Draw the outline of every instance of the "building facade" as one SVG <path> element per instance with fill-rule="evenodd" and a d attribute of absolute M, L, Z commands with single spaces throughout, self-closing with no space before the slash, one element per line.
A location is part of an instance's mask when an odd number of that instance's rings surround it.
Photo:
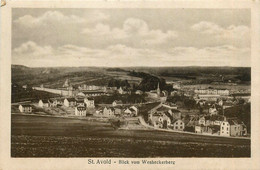
<path fill-rule="evenodd" d="M 86 112 L 86 107 L 77 106 L 79 107 L 75 107 L 75 115 L 78 116 L 86 116 L 87 110 Z"/>
<path fill-rule="evenodd" d="M 31 113 L 32 111 L 32 106 L 30 105 L 19 105 L 19 107 L 18 107 L 20 111 L 20 112 L 25 113 Z"/>

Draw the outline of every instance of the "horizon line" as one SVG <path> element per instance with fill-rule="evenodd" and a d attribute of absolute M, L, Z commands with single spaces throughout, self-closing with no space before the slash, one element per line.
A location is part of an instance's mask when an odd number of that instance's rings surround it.
<path fill-rule="evenodd" d="M 18 64 L 11 64 L 11 66 L 22 66 L 30 68 L 62 68 L 60 67 L 64 68 L 69 67 L 71 68 L 72 67 L 76 68 L 85 67 L 106 68 L 143 68 L 141 67 L 148 68 L 158 68 L 175 67 L 232 67 L 237 68 L 241 67 L 246 68 L 251 68 L 251 66 L 212 66 L 214 65 L 204 66 L 192 65 L 188 66 L 190 65 L 184 66 L 39 66 L 41 67 L 36 66 L 36 67 L 24 65 Z"/>

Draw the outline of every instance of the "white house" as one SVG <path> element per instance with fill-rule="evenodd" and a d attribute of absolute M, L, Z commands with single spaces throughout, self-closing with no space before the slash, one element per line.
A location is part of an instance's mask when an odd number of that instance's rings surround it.
<path fill-rule="evenodd" d="M 247 130 L 245 124 L 240 120 L 236 118 L 229 118 L 231 119 L 226 119 L 221 123 L 220 128 L 220 136 L 243 136 L 247 134 Z"/>
<path fill-rule="evenodd" d="M 217 115 L 218 114 L 218 110 L 214 107 L 213 108 L 209 108 L 209 111 L 210 115 Z"/>
<path fill-rule="evenodd" d="M 50 99 L 49 102 L 49 106 L 52 107 L 56 107 L 57 105 L 57 101 L 52 99 Z"/>
<path fill-rule="evenodd" d="M 135 94 L 137 94 L 142 95 L 143 93 L 144 92 L 140 90 L 136 90 Z"/>
<path fill-rule="evenodd" d="M 56 104 L 59 105 L 63 105 L 64 103 L 64 99 L 60 98 L 56 98 L 58 99 L 55 99 Z"/>
<path fill-rule="evenodd" d="M 19 105 L 19 108 L 20 112 L 32 112 L 32 106 L 30 105 Z"/>
<path fill-rule="evenodd" d="M 95 108 L 95 106 L 94 99 L 90 97 L 86 98 L 85 97 L 84 101 L 86 104 L 87 108 Z"/>
<path fill-rule="evenodd" d="M 133 109 L 135 113 L 134 113 L 136 117 L 138 114 L 138 108 L 135 106 L 131 106 L 130 109 Z"/>
<path fill-rule="evenodd" d="M 48 100 L 47 100 L 41 99 L 43 100 L 39 100 L 38 106 L 41 107 L 49 107 L 50 105 Z"/>
<path fill-rule="evenodd" d="M 171 121 L 169 117 L 164 114 L 160 113 L 156 113 L 152 114 L 153 113 L 149 114 L 148 119 L 151 124 L 155 127 L 160 128 L 167 128 L 171 125 Z"/>
<path fill-rule="evenodd" d="M 121 86 L 118 90 L 119 95 L 120 94 L 124 94 L 125 93 L 123 89 L 122 88 Z"/>
<path fill-rule="evenodd" d="M 132 113 L 132 111 L 128 108 L 127 107 L 124 111 L 125 114 L 131 115 Z"/>
<path fill-rule="evenodd" d="M 177 119 L 173 121 L 172 125 L 174 130 L 183 131 L 185 127 L 185 123 L 181 120 L 179 119 Z"/>
<path fill-rule="evenodd" d="M 80 107 L 75 107 L 75 115 L 78 116 L 86 116 L 86 107 L 84 107 L 78 106 Z"/>
<path fill-rule="evenodd" d="M 105 107 L 103 110 L 103 116 L 108 117 L 113 117 L 115 113 L 115 112 L 114 108 L 109 108 Z"/>
<path fill-rule="evenodd" d="M 119 106 L 123 105 L 123 102 L 120 100 L 116 100 L 112 103 L 112 106 L 116 107 L 114 106 Z"/>
<path fill-rule="evenodd" d="M 76 101 L 75 98 L 65 98 L 64 101 L 64 106 L 69 107 L 74 107 L 76 105 Z"/>

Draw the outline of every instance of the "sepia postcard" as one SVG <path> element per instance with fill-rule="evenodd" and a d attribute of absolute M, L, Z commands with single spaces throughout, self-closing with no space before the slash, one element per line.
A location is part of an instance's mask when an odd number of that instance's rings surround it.
<path fill-rule="evenodd" d="M 153 169 L 260 169 L 259 97 L 260 77 L 259 47 L 260 35 L 260 4 L 255 1 L 96 1 L 2 1 L 1 6 L 1 55 L 0 86 L 1 97 L 0 105 L 1 111 L 0 128 L 1 148 L 0 169 L 6 170 L 15 169 Z"/>

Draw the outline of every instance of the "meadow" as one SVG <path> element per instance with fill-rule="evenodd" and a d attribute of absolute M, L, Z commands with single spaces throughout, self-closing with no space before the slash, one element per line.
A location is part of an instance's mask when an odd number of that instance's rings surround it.
<path fill-rule="evenodd" d="M 134 130 L 114 130 L 108 122 L 90 121 L 84 120 L 60 118 L 37 116 L 12 115 L 11 142 L 11 156 L 14 157 L 133 157 L 137 158 L 148 157 L 250 157 L 250 140 L 242 139 L 233 139 L 217 137 L 200 136 L 188 134 L 172 133 L 146 129 Z"/>

